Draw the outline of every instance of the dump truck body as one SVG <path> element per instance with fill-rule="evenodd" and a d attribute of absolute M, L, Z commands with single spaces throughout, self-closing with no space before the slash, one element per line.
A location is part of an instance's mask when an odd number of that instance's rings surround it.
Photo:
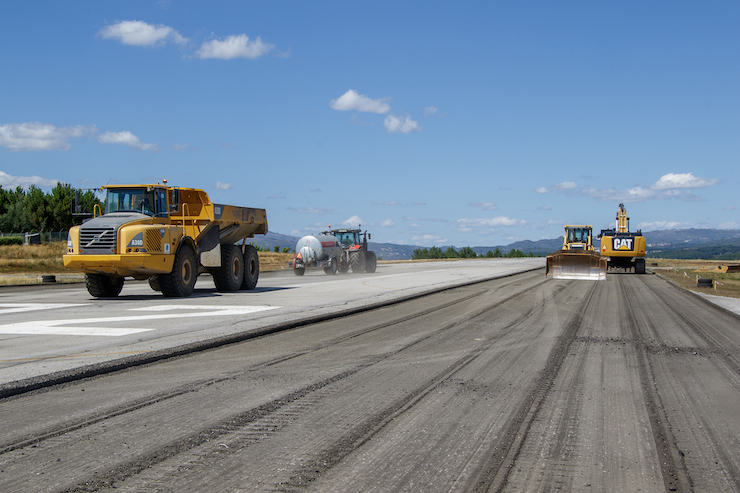
<path fill-rule="evenodd" d="M 63 257 L 65 267 L 86 273 L 86 283 L 92 295 L 115 296 L 118 285 L 122 286 L 123 278 L 150 279 L 151 286 L 169 296 L 188 296 L 199 273 L 212 272 L 218 290 L 233 291 L 236 284 L 254 287 L 258 274 L 258 258 L 255 248 L 244 243 L 238 246 L 233 243 L 267 232 L 266 210 L 211 203 L 204 190 L 157 185 L 124 185 L 106 186 L 105 213 L 70 229 L 68 236 L 67 254 Z"/>
<path fill-rule="evenodd" d="M 592 226 L 584 225 L 565 225 L 563 249 L 546 256 L 546 276 L 557 279 L 606 280 L 606 259 L 595 252 L 592 240 Z"/>

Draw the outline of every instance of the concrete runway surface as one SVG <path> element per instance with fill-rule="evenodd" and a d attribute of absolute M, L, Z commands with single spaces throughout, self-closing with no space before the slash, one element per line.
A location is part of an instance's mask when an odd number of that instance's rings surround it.
<path fill-rule="evenodd" d="M 533 258 L 522 263 L 493 261 L 485 274 L 475 262 L 420 268 L 389 266 L 374 275 L 328 279 L 323 273 L 297 279 L 280 274 L 260 280 L 261 293 L 218 295 L 209 286 L 181 305 L 128 285 L 118 300 L 91 300 L 74 288 L 44 291 L 51 296 L 1 291 L 0 306 L 34 303 L 82 305 L 1 313 L 3 326 L 25 327 L 22 314 L 33 315 L 37 327 L 71 328 L 81 334 L 0 333 L 0 349 L 15 348 L 33 361 L 4 361 L 2 370 L 23 378 L 5 377 L 0 408 L 0 491 L 536 491 L 740 491 L 740 316 L 652 275 L 610 275 L 606 282 L 548 280 Z M 146 331 L 120 335 L 85 335 L 81 329 L 132 329 L 134 325 Z M 194 349 L 142 362 L 148 344 L 157 355 L 177 347 Z M 339 303 L 321 302 L 322 293 L 352 298 Z M 210 350 L 197 347 L 197 340 L 217 340 Z M 101 366 L 98 373 L 80 374 L 80 367 Z M 125 318 L 143 306 L 146 318 Z M 210 306 L 207 316 L 185 306 Z M 117 350 L 142 351 L 130 356 L 113 355 Z M 185 314 L 169 318 L 153 318 L 174 312 Z M 114 372 L 116 361 L 130 361 Z M 299 315 L 315 318 L 298 324 Z M 264 309 L 237 312 L 247 306 Z"/>

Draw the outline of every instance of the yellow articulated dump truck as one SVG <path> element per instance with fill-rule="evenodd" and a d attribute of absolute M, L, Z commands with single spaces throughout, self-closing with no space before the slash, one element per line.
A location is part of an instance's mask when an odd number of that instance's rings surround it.
<path fill-rule="evenodd" d="M 556 279 L 606 280 L 607 267 L 605 258 L 595 251 L 592 240 L 592 225 L 565 225 L 563 249 L 546 256 L 546 276 Z"/>
<path fill-rule="evenodd" d="M 142 280 L 148 279 L 151 287 L 169 297 L 188 297 L 192 292 L 198 275 L 207 271 L 212 275 L 216 289 L 224 292 L 255 288 L 259 275 L 259 259 L 255 247 L 246 244 L 246 238 L 268 233 L 266 210 L 210 203 L 207 193 L 200 189 L 171 187 L 166 184 L 146 185 L 117 185 L 105 186 L 106 198 L 103 212 L 97 206 L 93 218 L 70 229 L 68 235 L 67 254 L 62 257 L 66 268 L 85 273 L 87 291 L 94 297 L 115 297 L 120 293 L 126 277 Z"/>
<path fill-rule="evenodd" d="M 646 244 L 645 239 L 640 230 L 633 232 L 629 232 L 629 218 L 623 204 L 619 204 L 615 225 L 615 229 L 607 229 L 601 230 L 600 239 L 600 254 L 607 259 L 607 267 L 610 272 L 632 272 L 639 274 L 645 274 L 645 260 Z"/>

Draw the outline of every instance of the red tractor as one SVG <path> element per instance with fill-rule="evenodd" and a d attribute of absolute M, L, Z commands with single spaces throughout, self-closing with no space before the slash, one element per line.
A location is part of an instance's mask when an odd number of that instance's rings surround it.
<path fill-rule="evenodd" d="M 375 252 L 368 251 L 368 241 L 372 236 L 366 232 L 362 232 L 361 229 L 332 229 L 321 233 L 336 237 L 342 248 L 342 255 L 339 264 L 339 271 L 345 273 L 351 268 L 354 273 L 362 272 L 371 273 L 375 273 L 377 264 Z"/>

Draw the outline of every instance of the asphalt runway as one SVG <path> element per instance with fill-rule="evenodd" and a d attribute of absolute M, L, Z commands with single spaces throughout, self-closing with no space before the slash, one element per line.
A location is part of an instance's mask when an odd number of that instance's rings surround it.
<path fill-rule="evenodd" d="M 606 282 L 547 280 L 542 269 L 529 271 L 520 264 L 521 273 L 436 290 L 438 273 L 386 271 L 396 288 L 379 278 L 352 279 L 369 289 L 399 292 L 403 301 L 375 303 L 391 293 L 357 297 L 349 311 L 236 342 L 0 398 L 0 491 L 226 491 L 422 491 L 426 492 L 513 491 L 740 491 L 740 316 L 678 288 L 655 275 L 610 275 Z M 218 315 L 185 320 L 192 324 L 215 323 L 219 330 L 243 331 L 251 318 L 268 316 L 267 311 L 228 315 L 239 321 L 224 324 Z M 148 332 L 118 336 L 189 341 L 201 332 L 183 329 L 155 338 Z M 318 275 L 308 279 L 305 291 L 320 291 L 327 281 Z M 426 277 L 432 292 L 419 296 L 413 279 Z M 274 280 L 290 293 L 291 278 L 276 275 Z M 149 295 L 131 293 L 133 307 Z M 205 289 L 202 298 L 222 299 Z M 218 306 L 241 306 L 231 299 Z M 312 307 L 313 315 L 328 307 Z M 313 305 L 305 298 L 302 311 Z"/>

